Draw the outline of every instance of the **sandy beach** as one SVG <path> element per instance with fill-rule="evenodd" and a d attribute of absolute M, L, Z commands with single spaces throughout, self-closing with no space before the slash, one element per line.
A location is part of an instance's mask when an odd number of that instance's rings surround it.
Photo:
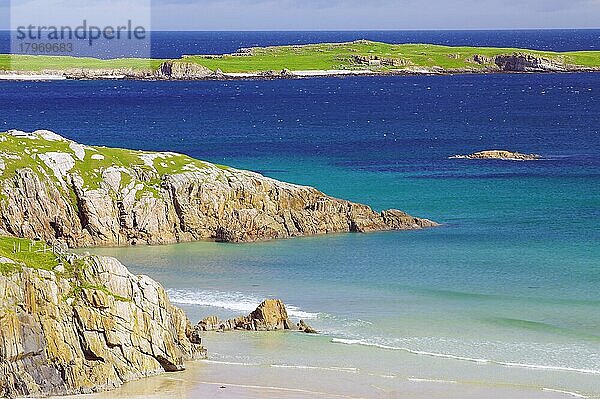
<path fill-rule="evenodd" d="M 462 384 L 452 381 L 407 378 L 399 381 L 390 378 L 382 383 L 365 383 L 354 373 L 347 373 L 325 370 L 265 367 L 204 361 L 189 363 L 187 371 L 179 373 L 162 375 L 128 383 L 115 391 L 86 395 L 73 396 L 72 399 L 189 399 L 205 397 L 209 398 L 284 399 L 318 398 L 331 399 L 388 398 L 409 399 L 507 399 L 563 399 L 583 397 L 574 393 L 543 389 L 485 384 L 474 381 L 468 384 Z"/>

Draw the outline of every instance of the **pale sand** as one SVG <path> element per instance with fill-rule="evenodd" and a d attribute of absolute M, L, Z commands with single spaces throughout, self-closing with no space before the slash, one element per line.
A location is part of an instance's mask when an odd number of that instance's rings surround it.
<path fill-rule="evenodd" d="M 369 74 L 373 74 L 377 72 L 369 70 L 299 70 L 297 71 L 289 71 L 287 76 L 308 77 L 316 77 L 339 76 L 364 75 Z M 231 78 L 260 78 L 269 77 L 259 73 L 224 73 L 223 76 Z"/>
<path fill-rule="evenodd" d="M 65 76 L 60 75 L 42 74 L 0 74 L 0 80 L 21 81 L 30 81 L 51 80 L 66 80 Z"/>
<path fill-rule="evenodd" d="M 178 373 L 169 373 L 128 383 L 116 390 L 97 394 L 72 396 L 76 399 L 184 399 L 207 398 L 281 399 L 302 398 L 346 399 L 365 398 L 434 399 L 566 399 L 578 396 L 566 392 L 502 385 L 486 385 L 476 382 L 461 384 L 451 381 L 430 380 L 414 378 L 386 382 L 382 380 L 366 383 L 353 373 L 340 373 L 329 370 L 275 369 L 262 366 L 253 366 L 203 361 L 188 363 L 188 370 Z"/>

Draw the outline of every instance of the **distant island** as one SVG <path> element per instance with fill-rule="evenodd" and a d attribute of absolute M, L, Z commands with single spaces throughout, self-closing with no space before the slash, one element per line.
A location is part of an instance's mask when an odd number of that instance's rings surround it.
<path fill-rule="evenodd" d="M 451 74 L 516 72 L 525 73 L 554 72 L 587 72 L 600 71 L 600 51 L 554 52 L 512 48 L 472 47 L 457 47 L 426 44 L 392 44 L 363 40 L 351 42 L 245 48 L 231 54 L 213 55 L 185 55 L 178 59 L 152 59 L 142 58 L 103 59 L 64 56 L 26 55 L 0 55 L 0 80 L 103 79 L 180 80 L 272 79 L 277 78 L 301 78 L 321 76 Z"/>

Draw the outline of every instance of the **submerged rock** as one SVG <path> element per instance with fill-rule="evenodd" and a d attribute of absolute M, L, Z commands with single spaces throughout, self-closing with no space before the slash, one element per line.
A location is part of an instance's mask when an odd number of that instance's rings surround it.
<path fill-rule="evenodd" d="M 290 321 L 284 303 L 278 299 L 267 299 L 260 304 L 254 311 L 247 316 L 242 316 L 224 321 L 220 321 L 217 316 L 209 316 L 200 321 L 194 328 L 193 335 L 199 337 L 203 331 L 232 331 L 236 330 L 255 331 L 299 330 L 309 333 L 318 333 L 302 320 L 296 325 Z"/>
<path fill-rule="evenodd" d="M 230 168 L 201 161 L 180 154 L 146 152 L 80 145 L 50 132 L 36 131 L 26 136 L 8 133 L 0 134 L 0 193 L 3 199 L 0 203 L 0 231 L 18 237 L 63 241 L 71 247 L 128 245 L 139 244 L 161 244 L 208 239 L 226 242 L 245 242 L 332 233 L 419 229 L 438 225 L 430 220 L 413 217 L 397 210 L 377 212 L 367 206 L 331 197 L 314 188 L 282 182 L 252 172 Z"/>
<path fill-rule="evenodd" d="M 511 160 L 516 160 L 520 161 L 531 160 L 538 160 L 542 158 L 541 155 L 535 154 L 526 154 L 517 152 L 513 152 L 504 150 L 486 150 L 467 155 L 455 155 L 448 158 L 453 159 L 488 159 Z"/>
<path fill-rule="evenodd" d="M 184 361 L 206 357 L 206 349 L 190 340 L 192 327 L 182 310 L 171 305 L 163 288 L 149 277 L 132 275 L 123 265 L 113 258 L 90 256 L 71 256 L 71 261 L 64 261 L 52 271 L 20 265 L 9 273 L 0 276 L 0 396 L 39 396 L 87 393 L 118 387 L 125 382 L 167 371 L 178 371 L 184 368 Z"/>

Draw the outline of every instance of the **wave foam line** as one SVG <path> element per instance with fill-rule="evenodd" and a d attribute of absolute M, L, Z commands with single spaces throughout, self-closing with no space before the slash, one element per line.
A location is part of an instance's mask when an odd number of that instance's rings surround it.
<path fill-rule="evenodd" d="M 213 307 L 240 312 L 249 313 L 255 310 L 262 301 L 262 300 L 256 297 L 237 292 L 201 291 L 196 291 L 178 290 L 168 289 L 167 293 L 171 302 L 175 304 L 194 305 L 208 307 Z M 297 318 L 306 319 L 312 319 L 318 317 L 320 313 L 306 312 L 293 305 L 285 305 L 289 315 Z"/>
<path fill-rule="evenodd" d="M 260 366 L 260 364 L 258 363 L 251 363 L 237 362 L 221 361 L 205 359 L 201 359 L 200 362 L 212 364 L 232 365 L 241 366 Z"/>
<path fill-rule="evenodd" d="M 302 393 L 318 395 L 320 397 L 332 397 L 350 399 L 359 399 L 359 397 L 356 397 L 339 394 L 302 389 L 296 388 L 290 388 L 271 386 L 252 385 L 240 384 L 227 383 L 205 382 L 198 382 L 198 383 L 207 385 L 222 386 L 229 386 L 241 388 L 255 389 L 270 390 L 286 392 Z"/>
<path fill-rule="evenodd" d="M 419 378 L 412 377 L 414 378 L 408 378 L 407 380 L 411 382 L 420 382 L 437 383 L 456 384 L 458 384 L 458 382 L 453 380 L 435 379 Z"/>
<path fill-rule="evenodd" d="M 554 389 L 550 388 L 542 388 L 543 391 L 553 392 L 565 394 L 571 396 L 582 399 L 587 399 L 588 397 L 584 395 L 574 392 L 563 390 Z"/>
<path fill-rule="evenodd" d="M 273 364 L 269 367 L 278 368 L 303 369 L 312 370 L 337 371 L 340 372 L 353 373 L 357 373 L 360 371 L 358 368 L 348 367 L 322 367 L 316 366 L 294 365 L 285 365 Z"/>
<path fill-rule="evenodd" d="M 532 364 L 498 361 L 482 358 L 474 358 L 448 354 L 414 350 L 403 347 L 397 347 L 368 342 L 363 340 L 349 339 L 334 338 L 330 341 L 333 343 L 338 343 L 350 345 L 359 345 L 377 347 L 381 349 L 396 350 L 402 351 L 417 355 L 421 355 L 433 357 L 465 361 L 482 364 L 494 364 L 509 367 L 522 368 L 538 370 L 558 371 L 575 372 L 585 374 L 600 375 L 600 370 L 575 368 L 558 366 L 549 366 Z"/>

